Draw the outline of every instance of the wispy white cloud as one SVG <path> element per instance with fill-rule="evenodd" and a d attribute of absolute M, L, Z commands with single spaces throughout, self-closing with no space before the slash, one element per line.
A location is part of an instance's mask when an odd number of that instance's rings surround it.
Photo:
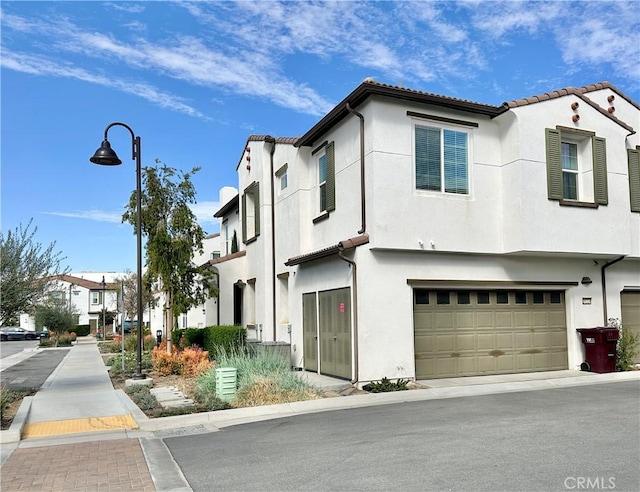
<path fill-rule="evenodd" d="M 70 77 L 128 92 L 167 109 L 202 118 L 204 110 L 196 108 L 185 99 L 141 81 L 157 76 L 159 85 L 169 79 L 194 87 L 210 88 L 213 101 L 220 100 L 220 95 L 239 95 L 265 101 L 304 114 L 323 115 L 334 103 L 317 92 L 313 85 L 292 78 L 287 68 L 300 55 L 318 66 L 319 74 L 355 67 L 366 70 L 383 81 L 400 82 L 418 87 L 435 81 L 445 86 L 470 83 L 487 75 L 501 47 L 514 45 L 523 37 L 538 39 L 562 56 L 566 72 L 579 71 L 586 65 L 599 68 L 627 81 L 640 80 L 639 16 L 636 2 L 497 2 L 473 1 L 451 2 L 356 2 L 312 0 L 308 1 L 230 2 L 172 2 L 170 7 L 185 10 L 200 26 L 196 35 L 190 32 L 148 30 L 135 16 L 126 16 L 144 8 L 141 4 L 107 4 L 117 10 L 129 28 L 125 34 L 87 28 L 63 16 L 23 17 L 4 12 L 2 21 L 5 31 L 25 34 L 38 33 L 32 50 L 13 51 L 10 43 L 3 43 L 3 67 L 30 73 Z M 112 64 L 116 77 L 93 75 L 88 68 L 96 61 Z"/>
<path fill-rule="evenodd" d="M 34 55 L 12 52 L 8 50 L 3 50 L 0 65 L 13 70 L 36 75 L 71 78 L 107 87 L 137 96 L 161 107 L 199 118 L 206 118 L 202 113 L 185 102 L 184 99 L 161 90 L 147 83 L 122 79 L 104 75 L 91 73 L 84 69 L 75 67 L 70 63 L 61 63 L 39 55 Z"/>
<path fill-rule="evenodd" d="M 219 202 L 215 201 L 201 201 L 195 204 L 189 206 L 196 216 L 197 222 L 202 226 L 215 224 L 215 225 L 219 224 L 219 219 L 213 217 L 213 214 L 218 211 L 220 207 Z"/>
<path fill-rule="evenodd" d="M 48 211 L 42 212 L 43 214 L 74 219 L 91 220 L 91 221 L 113 223 L 122 223 L 122 216 L 124 210 L 119 212 L 99 210 L 94 210 L 68 211 Z M 197 222 L 202 226 L 218 225 L 219 220 L 212 216 L 219 208 L 219 202 L 215 201 L 201 201 L 190 206 L 191 211 L 192 210 L 196 217 Z"/>
<path fill-rule="evenodd" d="M 112 212 L 97 210 L 87 210 L 83 211 L 62 212 L 54 211 L 41 212 L 47 216 L 48 215 L 71 218 L 90 220 L 99 222 L 118 223 L 122 223 L 122 212 Z"/>

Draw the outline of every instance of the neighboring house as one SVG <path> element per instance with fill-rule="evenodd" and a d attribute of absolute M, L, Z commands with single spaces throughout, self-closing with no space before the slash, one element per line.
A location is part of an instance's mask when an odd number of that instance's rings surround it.
<path fill-rule="evenodd" d="M 203 304 L 193 307 L 186 313 L 179 315 L 178 320 L 178 328 L 200 328 L 218 324 L 218 301 L 217 297 L 213 296 Z M 198 252 L 194 255 L 193 260 L 194 264 L 201 265 L 210 260 L 214 260 L 220 257 L 221 246 L 220 233 L 215 233 L 205 237 L 202 244 L 203 248 L 202 255 Z M 164 306 L 164 295 L 160 290 L 154 293 L 154 301 L 149 311 L 150 327 L 151 332 L 154 336 L 157 330 L 161 330 L 166 337 L 166 330 L 164 324 L 163 312 Z M 233 189 L 234 193 L 238 192 Z"/>
<path fill-rule="evenodd" d="M 563 89 L 496 106 L 381 84 L 368 78 L 299 139 L 249 136 L 237 167 L 239 193 L 224 201 L 215 216 L 221 219 L 222 255 L 207 262 L 219 273 L 219 323 L 245 325 L 251 338 L 291 343 L 291 365 L 361 383 L 386 377 L 420 379 L 580 368 L 585 352 L 576 328 L 603 326 L 610 317 L 621 318 L 624 324 L 640 332 L 640 135 L 640 106 L 610 83 Z M 239 251 L 224 248 L 235 230 L 238 236 Z"/>
<path fill-rule="evenodd" d="M 102 326 L 101 316 L 103 307 L 109 312 L 117 312 L 118 289 L 116 279 L 125 275 L 124 273 L 106 272 L 80 272 L 56 276 L 49 290 L 49 296 L 71 307 L 76 315 L 78 324 L 90 324 L 91 333 L 96 333 L 98 328 Z M 20 320 L 20 326 L 29 329 L 35 329 L 35 319 L 32 315 L 22 314 Z M 107 323 L 107 333 L 113 332 L 113 323 Z"/>

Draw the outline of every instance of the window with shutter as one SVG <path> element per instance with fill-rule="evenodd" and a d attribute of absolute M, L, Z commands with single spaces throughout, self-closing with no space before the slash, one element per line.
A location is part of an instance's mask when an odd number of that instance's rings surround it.
<path fill-rule="evenodd" d="M 595 206 L 608 204 L 607 167 L 606 158 L 606 140 L 592 132 L 561 127 L 547 128 L 545 132 L 548 198 L 552 200 L 559 200 L 561 204 L 591 204 Z"/>
<path fill-rule="evenodd" d="M 629 180 L 630 202 L 630 207 L 632 212 L 640 212 L 640 147 L 636 147 L 635 149 L 627 149 L 628 170 Z"/>
<path fill-rule="evenodd" d="M 469 194 L 468 146 L 468 133 L 446 129 L 420 126 L 415 125 L 415 189 L 457 194 Z"/>
<path fill-rule="evenodd" d="M 317 153 L 318 185 L 318 193 L 319 213 L 326 213 L 335 210 L 335 157 L 334 142 L 329 142 Z"/>

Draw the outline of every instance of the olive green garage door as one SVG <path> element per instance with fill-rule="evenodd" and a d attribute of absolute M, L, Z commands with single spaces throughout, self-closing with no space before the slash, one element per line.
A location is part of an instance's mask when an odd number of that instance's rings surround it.
<path fill-rule="evenodd" d="M 567 339 L 564 291 L 529 291 L 509 290 L 493 291 L 433 290 L 414 288 L 414 328 L 416 379 L 422 379 L 567 369 Z"/>

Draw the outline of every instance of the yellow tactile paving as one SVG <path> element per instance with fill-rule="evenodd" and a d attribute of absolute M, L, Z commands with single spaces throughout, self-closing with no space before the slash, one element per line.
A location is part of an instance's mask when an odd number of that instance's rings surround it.
<path fill-rule="evenodd" d="M 130 414 L 122 415 L 98 417 L 66 420 L 50 421 L 27 424 L 23 427 L 22 438 L 39 437 L 57 435 L 98 431 L 129 429 L 136 429 L 138 426 L 135 420 Z"/>

